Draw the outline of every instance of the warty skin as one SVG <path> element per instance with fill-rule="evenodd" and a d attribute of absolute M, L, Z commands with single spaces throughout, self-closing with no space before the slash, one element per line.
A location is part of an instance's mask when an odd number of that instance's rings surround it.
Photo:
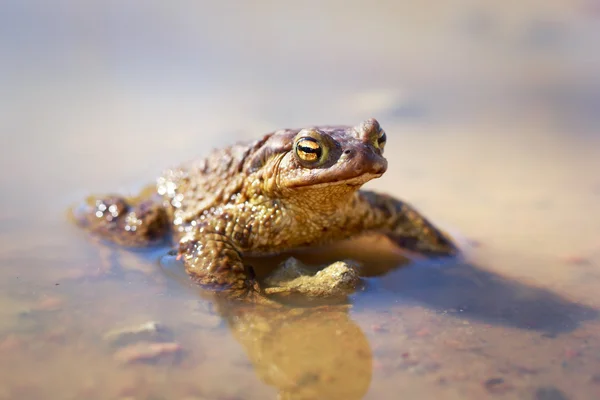
<path fill-rule="evenodd" d="M 147 246 L 157 243 L 171 233 L 188 274 L 199 284 L 231 298 L 251 301 L 260 299 L 262 294 L 251 267 L 244 264 L 243 255 L 265 255 L 308 246 L 325 244 L 372 232 L 384 234 L 402 248 L 428 256 L 444 256 L 457 254 L 458 249 L 451 239 L 406 202 L 384 194 L 360 190 L 363 184 L 386 173 L 387 162 L 383 155 L 387 135 L 374 118 L 355 126 L 323 126 L 275 131 L 251 143 L 240 143 L 214 151 L 205 158 L 191 161 L 166 171 L 159 177 L 153 194 L 132 201 L 117 195 L 88 199 L 88 206 L 80 209 L 75 215 L 79 225 L 107 240 L 126 246 Z"/>

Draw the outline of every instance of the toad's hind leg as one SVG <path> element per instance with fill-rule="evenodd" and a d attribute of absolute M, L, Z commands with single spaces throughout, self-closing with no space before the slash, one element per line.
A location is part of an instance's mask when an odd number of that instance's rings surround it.
<path fill-rule="evenodd" d="M 158 197 L 151 197 L 145 198 L 136 203 L 132 203 L 124 197 L 114 195 L 101 198 L 88 198 L 85 203 L 73 210 L 73 217 L 78 225 L 103 239 L 128 247 L 141 247 L 159 243 L 164 239 L 169 227 L 167 211 L 162 205 Z"/>
<path fill-rule="evenodd" d="M 401 248 L 428 256 L 450 256 L 459 254 L 459 249 L 448 235 L 443 232 L 407 203 L 390 196 L 362 190 L 359 195 L 359 206 L 363 211 L 363 219 L 366 229 L 378 230 L 382 231 Z"/>

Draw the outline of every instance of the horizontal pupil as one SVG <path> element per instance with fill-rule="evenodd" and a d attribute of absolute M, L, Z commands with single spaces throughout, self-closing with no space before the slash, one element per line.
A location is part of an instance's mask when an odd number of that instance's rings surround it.
<path fill-rule="evenodd" d="M 312 163 L 320 161 L 324 153 L 320 143 L 316 139 L 309 137 L 302 137 L 296 144 L 296 152 L 299 157 L 304 161 Z"/>
<path fill-rule="evenodd" d="M 312 153 L 317 154 L 321 152 L 321 149 L 317 147 L 318 148 L 316 148 L 301 146 L 302 145 L 298 146 L 301 151 L 308 153 Z"/>

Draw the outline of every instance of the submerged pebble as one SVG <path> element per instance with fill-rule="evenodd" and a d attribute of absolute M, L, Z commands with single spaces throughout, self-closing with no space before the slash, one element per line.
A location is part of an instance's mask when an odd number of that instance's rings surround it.
<path fill-rule="evenodd" d="M 484 382 L 484 387 L 491 393 L 499 394 L 504 393 L 512 389 L 512 386 L 507 383 L 503 378 L 490 378 Z"/>
<path fill-rule="evenodd" d="M 159 322 L 153 321 L 149 321 L 142 324 L 118 329 L 107 332 L 104 336 L 104 340 L 115 346 L 123 346 L 142 341 L 166 341 L 172 339 L 172 334 L 168 328 Z"/>
<path fill-rule="evenodd" d="M 167 358 L 171 360 L 182 351 L 181 345 L 175 342 L 154 343 L 146 342 L 141 342 L 123 348 L 114 353 L 114 357 L 117 361 L 123 364 L 128 364 L 140 362 L 155 362 L 161 359 L 166 360 Z"/>

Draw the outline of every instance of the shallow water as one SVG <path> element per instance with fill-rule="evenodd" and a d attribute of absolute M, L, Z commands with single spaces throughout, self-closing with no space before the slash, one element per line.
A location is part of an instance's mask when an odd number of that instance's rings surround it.
<path fill-rule="evenodd" d="M 486 7 L 465 1 L 417 5 L 391 3 L 366 9 L 356 2 L 285 6 L 258 1 L 254 6 L 174 3 L 168 7 L 148 2 L 139 7 L 62 1 L 53 5 L 9 3 L 2 14 L 0 124 L 3 139 L 0 180 L 0 399 L 392 399 L 401 398 L 474 399 L 600 399 L 600 151 L 600 94 L 597 5 L 592 2 L 535 2 Z M 213 301 L 189 283 L 178 268 L 158 263 L 168 248 L 133 253 L 97 242 L 69 224 L 65 210 L 90 193 L 134 192 L 151 181 L 164 168 L 236 140 L 252 138 L 277 128 L 317 124 L 354 124 L 373 115 L 388 132 L 388 173 L 367 185 L 409 201 L 456 236 L 465 250 L 465 262 L 408 262 L 395 258 L 380 241 L 364 240 L 333 252 L 304 255 L 307 260 L 335 260 L 349 255 L 367 261 L 366 287 L 350 297 L 350 305 L 295 309 L 271 313 L 251 308 L 233 309 Z M 129 355 L 105 337 L 108 332 L 157 320 L 168 331 L 162 339 L 181 347 L 176 356 L 167 354 L 156 363 L 123 363 Z"/>

